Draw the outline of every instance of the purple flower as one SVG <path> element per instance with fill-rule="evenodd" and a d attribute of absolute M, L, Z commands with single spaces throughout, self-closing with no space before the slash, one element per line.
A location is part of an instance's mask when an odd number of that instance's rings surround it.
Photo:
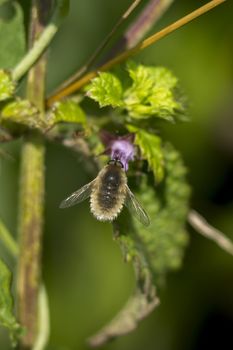
<path fill-rule="evenodd" d="M 135 152 L 134 143 L 133 145 L 134 139 L 135 134 L 127 134 L 123 136 L 117 136 L 110 133 L 108 131 L 102 130 L 100 136 L 103 143 L 106 147 L 106 149 L 104 153 L 110 155 L 112 161 L 113 160 L 119 160 L 123 165 L 125 171 L 129 170 L 128 169 L 128 162 L 134 159 Z"/>

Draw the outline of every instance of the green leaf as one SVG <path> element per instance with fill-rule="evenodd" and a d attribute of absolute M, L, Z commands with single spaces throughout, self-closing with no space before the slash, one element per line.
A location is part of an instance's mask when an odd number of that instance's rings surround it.
<path fill-rule="evenodd" d="M 123 94 L 122 86 L 120 81 L 116 76 L 111 73 L 105 72 L 100 72 L 98 77 L 94 78 L 91 82 L 90 87 L 87 93 L 88 96 L 98 102 L 101 108 L 102 107 L 107 106 L 118 107 L 122 105 L 122 92 Z"/>
<path fill-rule="evenodd" d="M 170 145 L 166 145 L 164 149 L 165 177 L 163 182 L 155 188 L 144 176 L 140 186 L 140 190 L 137 194 L 137 198 L 146 210 L 151 219 L 151 223 L 149 227 L 145 227 L 137 221 L 133 219 L 133 228 L 131 234 L 139 244 L 139 249 L 145 257 L 151 272 L 155 277 L 164 276 L 168 270 L 179 268 L 182 261 L 184 250 L 188 241 L 188 237 L 185 229 L 186 219 L 188 214 L 190 190 L 186 180 L 186 169 L 183 164 L 180 154 Z"/>
<path fill-rule="evenodd" d="M 165 175 L 164 179 L 159 185 L 155 187 L 153 182 L 146 174 L 137 179 L 141 182 L 137 191 L 134 191 L 137 198 L 150 217 L 151 222 L 148 227 L 143 226 L 139 221 L 129 215 L 128 211 L 125 209 L 118 219 L 119 231 L 119 238 L 124 241 L 125 247 L 125 251 L 124 255 L 127 261 L 139 261 L 142 267 L 141 270 L 148 271 L 157 281 L 160 276 L 164 277 L 166 273 L 170 270 L 179 268 L 182 262 L 184 250 L 188 242 L 188 236 L 185 229 L 186 221 L 189 209 L 189 205 L 190 189 L 186 180 L 186 171 L 180 155 L 169 143 L 163 148 L 165 169 Z"/>
<path fill-rule="evenodd" d="M 0 324 L 5 327 L 9 329 L 14 340 L 20 333 L 20 329 L 21 329 L 15 318 L 14 314 L 13 313 L 13 299 L 11 295 L 10 287 L 11 283 L 11 272 L 2 260 L 0 260 Z"/>
<path fill-rule="evenodd" d="M 3 70 L 0 70 L 0 101 L 2 101 L 12 96 L 14 92 L 15 86 L 15 85 L 12 80 L 9 73 Z"/>
<path fill-rule="evenodd" d="M 132 118 L 145 119 L 153 116 L 170 121 L 174 121 L 175 117 L 178 112 L 183 112 L 183 105 L 176 99 L 175 90 L 177 87 L 178 82 L 176 77 L 167 69 L 163 67 L 153 67 L 140 65 L 130 62 L 128 65 L 128 72 L 133 82 L 131 87 L 125 91 L 124 96 L 125 107 Z"/>
<path fill-rule="evenodd" d="M 0 68 L 11 68 L 23 57 L 25 50 L 25 36 L 23 16 L 23 12 L 18 2 L 14 1 L 4 1 L 4 0 L 0 2 Z"/>
<path fill-rule="evenodd" d="M 30 103 L 30 101 L 26 100 L 17 99 L 17 100 L 7 103 L 3 108 L 1 112 L 0 119 L 1 124 L 11 129 L 15 129 L 15 124 L 20 124 L 27 127 L 32 128 L 36 128 L 40 129 L 45 127 L 45 123 L 41 118 L 39 112 L 35 106 Z"/>
<path fill-rule="evenodd" d="M 135 133 L 135 139 L 134 143 L 139 146 L 141 153 L 142 157 L 147 160 L 150 168 L 153 172 L 157 183 L 162 182 L 164 175 L 164 157 L 163 152 L 161 146 L 161 139 L 159 136 L 150 133 L 144 130 L 137 127 L 131 125 L 127 125 L 128 130 L 133 133 Z"/>
<path fill-rule="evenodd" d="M 81 125 L 86 126 L 86 116 L 85 114 L 79 105 L 75 102 L 71 100 L 66 100 L 68 101 L 61 102 L 57 102 L 54 106 L 52 112 L 50 116 L 51 120 L 49 120 L 49 123 L 54 124 L 59 122 L 76 123 L 83 124 Z"/>
<path fill-rule="evenodd" d="M 132 83 L 130 87 L 125 76 L 118 72 L 118 76 L 112 73 L 100 72 L 98 77 L 94 79 L 88 87 L 87 95 L 99 103 L 101 107 L 106 106 L 119 107 L 127 112 L 131 119 L 142 120 L 152 119 L 160 118 L 172 122 L 179 120 L 188 120 L 184 115 L 185 110 L 184 107 L 183 96 L 178 91 L 178 80 L 169 70 L 163 67 L 156 67 L 140 65 L 130 61 L 127 66 L 128 73 Z"/>

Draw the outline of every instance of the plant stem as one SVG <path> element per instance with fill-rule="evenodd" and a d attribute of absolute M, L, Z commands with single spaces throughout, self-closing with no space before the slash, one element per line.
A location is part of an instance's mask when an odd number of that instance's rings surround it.
<path fill-rule="evenodd" d="M 20 251 L 18 273 L 18 299 L 19 321 L 27 330 L 26 334 L 22 339 L 22 349 L 30 349 L 34 343 L 37 334 L 38 302 L 38 293 L 40 282 L 40 268 L 41 246 L 43 218 L 44 180 L 44 145 L 41 139 L 32 134 L 24 142 L 21 157 L 20 194 L 19 203 L 20 207 L 19 214 L 19 225 Z"/>
<path fill-rule="evenodd" d="M 44 194 L 44 165 L 45 147 L 43 137 L 35 132 L 29 132 L 24 139 L 21 154 L 20 192 L 19 201 L 19 260 L 17 280 L 18 306 L 19 320 L 22 326 L 26 328 L 26 333 L 21 339 L 20 348 L 26 350 L 32 349 L 37 337 L 38 329 L 38 299 L 40 286 L 41 262 L 41 253 L 43 222 Z M 45 54 L 29 72 L 27 86 L 27 98 L 39 109 L 43 118 L 44 106 L 45 58 Z M 45 25 L 45 17 L 51 4 L 51 0 L 32 0 L 31 19 L 29 39 L 31 47 L 35 39 L 42 31 Z"/>
<path fill-rule="evenodd" d="M 16 257 L 18 254 L 18 247 L 16 242 L 13 238 L 11 234 L 5 225 L 2 221 L 1 219 L 0 222 L 0 239 L 4 244 L 8 251 L 10 252 L 13 257 Z"/>
<path fill-rule="evenodd" d="M 78 79 L 81 76 L 90 68 L 104 48 L 105 48 L 112 38 L 118 29 L 125 21 L 139 4 L 140 4 L 141 0 L 134 0 L 132 3 L 122 15 L 119 20 L 115 24 L 112 29 L 93 53 L 87 61 L 83 67 L 82 67 L 68 79 L 60 86 L 58 87 L 58 91 L 69 85 L 74 81 Z"/>
<path fill-rule="evenodd" d="M 12 79 L 16 81 L 22 78 L 23 76 L 32 66 L 39 58 L 48 46 L 52 40 L 56 33 L 63 17 L 61 8 L 63 1 L 60 0 L 61 4 L 58 4 L 50 21 L 43 31 L 39 37 L 34 43 L 32 47 L 28 52 L 13 70 L 11 74 L 12 74 Z"/>
<path fill-rule="evenodd" d="M 51 106 L 55 102 L 73 93 L 81 88 L 85 85 L 92 79 L 97 76 L 100 71 L 105 71 L 110 69 L 114 66 L 121 63 L 131 57 L 168 35 L 174 31 L 190 22 L 224 2 L 227 0 L 213 0 L 211 1 L 185 16 L 151 36 L 146 39 L 131 49 L 127 50 L 111 59 L 101 66 L 95 70 L 90 72 L 85 75 L 80 79 L 48 98 L 47 102 L 47 106 Z"/>
<path fill-rule="evenodd" d="M 116 44 L 113 47 L 107 57 L 109 59 L 113 57 L 118 53 L 131 48 L 138 44 L 143 38 L 146 34 L 155 24 L 161 17 L 164 13 L 167 10 L 174 0 L 150 0 L 148 2 L 140 13 L 128 27 Z M 107 61 L 106 58 L 103 63 Z"/>
<path fill-rule="evenodd" d="M 230 254 L 233 255 L 233 242 L 220 231 L 214 227 L 209 224 L 206 219 L 199 214 L 199 213 L 192 209 L 189 213 L 188 217 L 188 221 L 191 226 L 195 229 L 195 231 L 212 240 L 221 248 Z"/>

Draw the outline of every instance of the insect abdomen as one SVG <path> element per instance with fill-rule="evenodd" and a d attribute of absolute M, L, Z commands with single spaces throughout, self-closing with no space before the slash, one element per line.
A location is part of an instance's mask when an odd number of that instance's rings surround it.
<path fill-rule="evenodd" d="M 95 217 L 100 220 L 105 221 L 111 221 L 117 217 L 123 206 L 125 195 L 124 187 L 126 182 L 126 178 L 124 174 L 121 173 L 122 169 L 118 169 L 114 166 L 109 166 L 104 173 L 100 174 L 100 177 L 97 182 L 98 188 L 96 191 L 94 190 L 91 196 L 91 210 Z"/>
<path fill-rule="evenodd" d="M 98 203 L 101 208 L 101 209 L 106 210 L 113 208 L 116 204 L 120 185 L 121 185 L 121 180 L 119 172 L 109 170 L 103 177 L 101 187 L 100 185 L 98 196 Z"/>

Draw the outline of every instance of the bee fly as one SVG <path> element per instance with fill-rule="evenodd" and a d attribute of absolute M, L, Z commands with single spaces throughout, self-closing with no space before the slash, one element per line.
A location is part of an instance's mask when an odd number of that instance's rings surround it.
<path fill-rule="evenodd" d="M 110 160 L 108 164 L 101 170 L 95 179 L 70 195 L 69 197 L 61 202 L 60 208 L 66 208 L 79 203 L 90 197 L 90 208 L 93 215 L 100 221 L 114 221 L 120 213 L 125 204 L 130 211 L 140 222 L 146 226 L 148 226 L 150 222 L 148 215 L 146 213 L 130 190 L 127 184 L 127 178 L 123 169 L 123 165 L 119 160 L 115 159 L 116 160 Z"/>

